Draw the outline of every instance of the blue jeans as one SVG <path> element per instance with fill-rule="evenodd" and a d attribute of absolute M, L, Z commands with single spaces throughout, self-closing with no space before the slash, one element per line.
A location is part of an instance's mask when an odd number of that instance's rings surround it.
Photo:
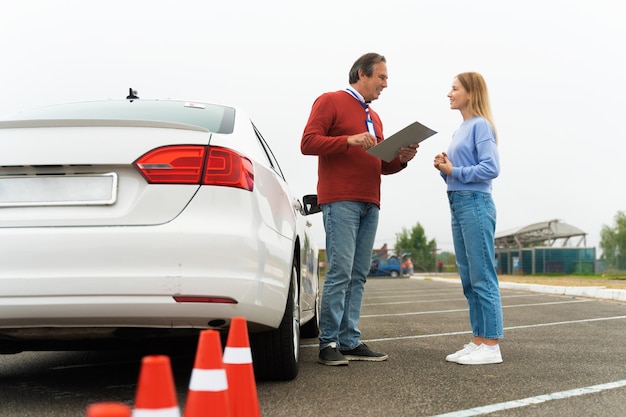
<path fill-rule="evenodd" d="M 463 291 L 468 301 L 470 322 L 474 336 L 489 339 L 503 339 L 503 319 L 499 287 L 495 264 L 494 236 L 496 223 L 496 209 L 490 193 L 486 193 L 470 191 L 454 191 L 448 193 L 451 214 L 453 239 L 457 264 L 462 283 Z"/>
<path fill-rule="evenodd" d="M 369 272 L 373 247 L 379 216 L 379 208 L 376 204 L 351 201 L 341 201 L 322 205 L 323 218 L 326 237 L 326 251 L 328 268 L 323 289 L 320 317 L 320 350 L 333 343 L 343 350 L 353 349 L 360 344 L 360 331 L 357 326 L 359 321 L 365 282 Z"/>

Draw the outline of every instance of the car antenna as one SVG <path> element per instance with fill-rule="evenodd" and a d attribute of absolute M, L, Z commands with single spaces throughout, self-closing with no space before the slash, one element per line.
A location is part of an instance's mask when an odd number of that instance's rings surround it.
<path fill-rule="evenodd" d="M 125 98 L 127 99 L 131 101 L 131 103 L 134 99 L 138 99 L 140 98 L 136 95 L 137 93 L 137 91 L 132 89 L 133 88 L 129 88 L 129 95 Z"/>

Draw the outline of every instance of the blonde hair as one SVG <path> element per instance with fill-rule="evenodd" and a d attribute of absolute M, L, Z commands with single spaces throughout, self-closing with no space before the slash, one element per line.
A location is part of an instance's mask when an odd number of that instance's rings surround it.
<path fill-rule="evenodd" d="M 455 76 L 469 95 L 469 110 L 474 115 L 483 117 L 490 123 L 494 131 L 495 138 L 497 143 L 497 133 L 491 110 L 490 102 L 486 83 L 482 75 L 476 72 L 464 72 Z"/>

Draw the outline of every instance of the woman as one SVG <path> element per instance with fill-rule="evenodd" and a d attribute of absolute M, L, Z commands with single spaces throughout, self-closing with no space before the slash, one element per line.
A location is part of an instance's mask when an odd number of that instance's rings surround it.
<path fill-rule="evenodd" d="M 463 122 L 454 133 L 448 151 L 437 155 L 434 160 L 434 165 L 440 172 L 447 186 L 455 254 L 464 294 L 468 301 L 470 322 L 473 334 L 472 341 L 456 352 L 447 356 L 447 361 L 468 365 L 494 364 L 503 362 L 498 341 L 503 338 L 503 319 L 498 280 L 495 265 L 494 237 L 496 221 L 496 209 L 491 196 L 492 180 L 498 176 L 500 169 L 495 130 L 490 107 L 486 83 L 480 74 L 472 72 L 458 74 L 454 79 L 451 90 L 448 94 L 451 109 L 459 110 L 463 118 Z"/>

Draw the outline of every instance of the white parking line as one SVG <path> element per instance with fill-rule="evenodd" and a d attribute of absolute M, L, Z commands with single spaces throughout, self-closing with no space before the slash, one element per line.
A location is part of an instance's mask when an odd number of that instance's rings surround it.
<path fill-rule="evenodd" d="M 432 417 L 464 417 L 477 416 L 505 410 L 533 405 L 549 401 L 596 393 L 626 386 L 626 380 L 619 381 L 580 388 L 532 397 L 511 401 L 499 403 L 437 415 Z"/>
<path fill-rule="evenodd" d="M 407 315 L 414 315 L 431 314 L 453 312 L 468 311 L 467 307 L 460 309 L 442 310 L 436 311 L 414 312 L 399 313 L 387 314 L 381 314 L 361 315 L 361 318 L 372 317 L 400 316 Z M 539 303 L 527 304 L 509 305 L 503 306 L 503 309 L 512 308 L 522 307 L 537 306 L 552 305 L 574 303 L 587 302 L 593 300 L 573 300 L 553 302 Z M 402 303 L 387 303 L 390 304 L 404 304 Z"/>
<path fill-rule="evenodd" d="M 522 329 L 564 325 L 612 320 L 617 320 L 626 319 L 626 315 L 624 316 L 617 316 L 598 318 L 587 319 L 567 321 L 535 324 L 505 327 L 505 330 L 515 330 Z M 467 334 L 471 334 L 471 330 L 469 331 L 464 331 L 443 333 L 433 334 L 415 335 L 396 337 L 372 339 L 363 340 L 363 342 L 381 342 L 388 341 L 407 340 L 458 335 Z M 319 348 L 319 344 L 308 344 L 306 345 L 301 345 L 301 348 Z"/>
<path fill-rule="evenodd" d="M 460 302 L 462 301 L 466 302 L 468 300 L 462 295 L 458 296 L 454 296 L 451 298 L 429 299 L 423 300 L 418 300 L 412 299 L 404 301 L 387 302 L 379 303 L 370 303 L 366 301 L 375 298 L 382 298 L 386 299 L 399 298 L 407 298 L 403 295 L 399 295 L 401 296 L 367 297 L 362 304 L 363 307 L 369 306 L 373 306 L 395 304 L 402 304 L 417 303 L 415 304 L 426 303 L 441 302 L 456 301 Z M 519 298 L 528 297 L 536 297 L 536 294 L 517 294 L 513 295 L 501 296 L 501 299 Z"/>

